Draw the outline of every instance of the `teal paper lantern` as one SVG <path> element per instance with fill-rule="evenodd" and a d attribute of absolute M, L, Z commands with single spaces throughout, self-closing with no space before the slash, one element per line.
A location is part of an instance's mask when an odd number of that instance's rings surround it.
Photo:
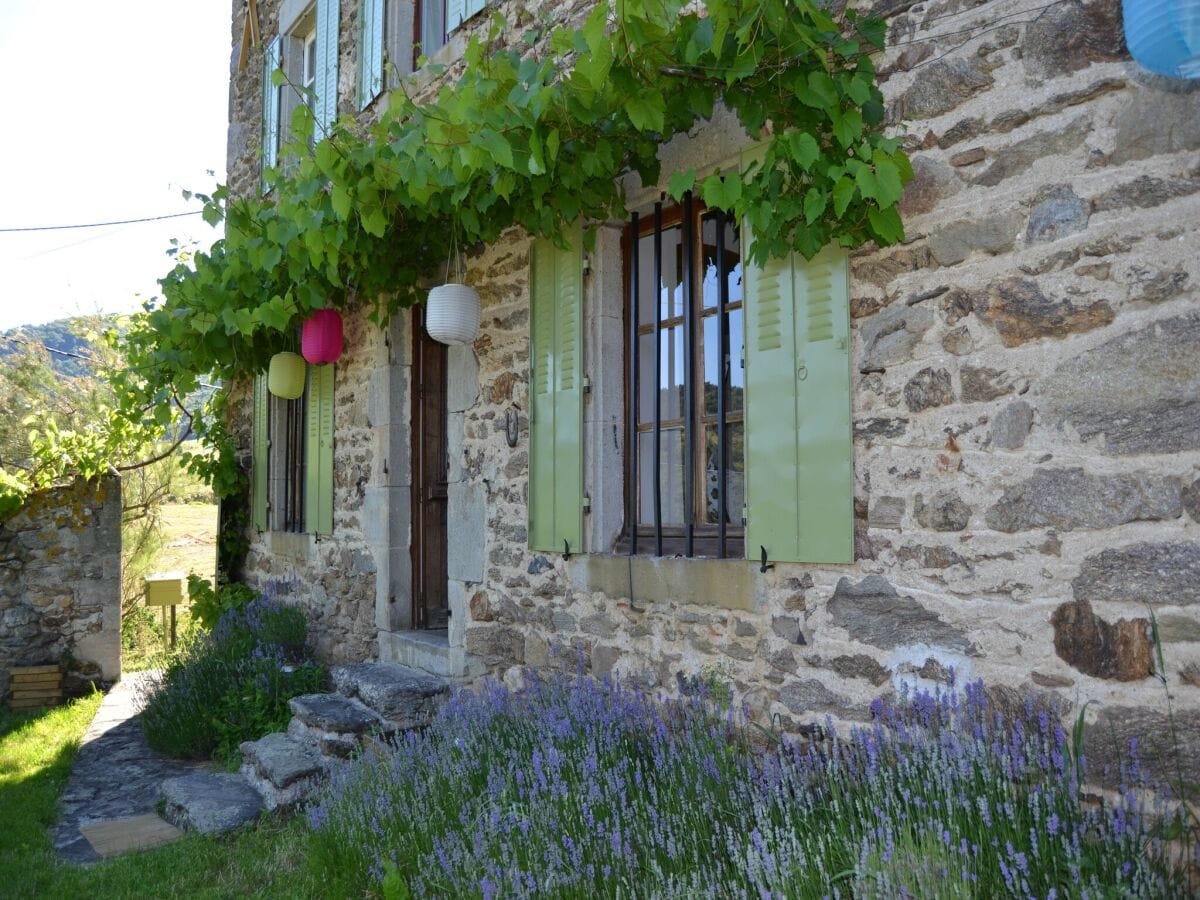
<path fill-rule="evenodd" d="M 1123 0 L 1123 13 L 1126 41 L 1132 56 L 1141 65 L 1155 74 L 1178 79 L 1200 79 L 1200 0 Z"/>

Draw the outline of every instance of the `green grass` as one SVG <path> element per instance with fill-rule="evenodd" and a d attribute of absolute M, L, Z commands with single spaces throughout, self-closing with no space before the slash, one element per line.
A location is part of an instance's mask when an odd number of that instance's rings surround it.
<path fill-rule="evenodd" d="M 56 800 L 66 780 L 79 742 L 100 703 L 99 693 L 61 708 L 30 713 L 0 712 L 0 868 L 0 894 L 15 898 L 151 898 L 185 896 L 190 898 L 253 897 L 305 898 L 323 895 L 306 866 L 307 829 L 300 820 L 285 821 L 269 816 L 254 827 L 220 839 L 188 835 L 174 844 L 87 867 L 61 863 L 54 853 L 48 831 L 56 816 Z"/>

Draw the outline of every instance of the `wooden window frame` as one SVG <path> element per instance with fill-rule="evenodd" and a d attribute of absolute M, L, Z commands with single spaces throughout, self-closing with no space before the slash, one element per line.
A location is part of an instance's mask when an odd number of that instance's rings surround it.
<path fill-rule="evenodd" d="M 705 412 L 704 320 L 744 310 L 744 298 L 722 304 L 726 294 L 723 286 L 715 305 L 706 309 L 703 299 L 704 267 L 704 221 L 716 215 L 718 231 L 728 222 L 718 210 L 711 210 L 689 196 L 680 203 L 664 209 L 660 203 L 655 216 L 636 217 L 623 229 L 622 244 L 626 366 L 625 397 L 626 478 L 626 526 L 617 546 L 618 552 L 646 552 L 647 548 L 656 555 L 744 558 L 744 526 L 739 510 L 731 510 L 730 522 L 707 523 L 707 466 L 706 427 L 716 425 L 723 415 L 726 429 L 745 421 L 744 401 L 736 412 L 725 408 L 725 395 L 730 391 L 733 366 L 744 364 L 745 319 L 743 311 L 743 348 L 724 347 L 730 367 L 726 368 L 718 350 L 718 409 L 712 413 Z M 685 297 L 691 292 L 691 309 L 657 322 L 658 330 L 682 326 L 684 334 L 685 379 L 682 418 L 658 419 L 658 432 L 683 428 L 685 465 L 689 470 L 690 485 L 685 482 L 685 525 L 640 522 L 639 439 L 657 428 L 653 417 L 644 422 L 634 420 L 641 377 L 637 341 L 657 329 L 653 320 L 645 324 L 635 322 L 632 301 L 633 228 L 637 229 L 636 239 L 681 228 L 680 269 L 686 272 L 692 283 L 682 289 Z M 729 495 L 723 487 L 721 501 L 729 512 Z M 728 340 L 728 323 L 717 333 Z M 733 471 L 727 459 L 724 474 Z M 691 241 L 691 254 L 682 244 Z"/>

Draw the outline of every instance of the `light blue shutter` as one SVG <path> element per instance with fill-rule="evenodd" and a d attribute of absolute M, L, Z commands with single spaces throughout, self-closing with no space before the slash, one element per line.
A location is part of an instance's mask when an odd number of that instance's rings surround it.
<path fill-rule="evenodd" d="M 578 552 L 582 544 L 582 271 L 581 233 L 578 224 L 568 234 L 569 250 L 559 250 L 548 238 L 535 241 L 531 251 L 530 288 L 531 300 L 530 401 L 529 540 L 531 549 Z"/>
<path fill-rule="evenodd" d="M 331 534 L 333 529 L 333 480 L 334 420 L 334 364 L 309 366 L 309 379 L 305 400 L 306 410 L 305 531 L 316 534 Z"/>
<path fill-rule="evenodd" d="M 265 375 L 260 374 L 255 376 L 253 386 L 252 453 L 251 470 L 251 515 L 253 528 L 257 531 L 266 531 L 268 522 L 269 400 L 267 379 Z"/>
<path fill-rule="evenodd" d="M 464 0 L 464 19 L 469 18 L 483 9 L 486 4 L 485 0 Z"/>
<path fill-rule="evenodd" d="M 467 4 L 468 0 L 446 0 L 446 34 L 452 33 L 460 27 L 467 17 Z"/>
<path fill-rule="evenodd" d="M 385 28 L 384 11 L 385 0 L 361 0 L 360 11 L 360 38 L 358 50 L 358 101 L 360 109 L 366 108 L 381 91 L 383 82 L 383 52 Z"/>
<path fill-rule="evenodd" d="M 264 60 L 262 117 L 262 149 L 261 164 L 263 169 L 274 167 L 278 162 L 280 122 L 280 89 L 273 83 L 272 74 L 281 67 L 282 58 L 281 51 L 282 45 L 281 38 L 277 36 L 266 47 Z"/>
<path fill-rule="evenodd" d="M 850 564 L 853 560 L 853 484 L 849 341 L 848 261 L 846 251 L 830 244 L 809 262 L 798 254 L 770 261 L 762 268 L 746 264 L 746 349 L 745 434 L 747 519 L 746 552 L 754 560 L 764 547 L 770 560 Z M 749 249 L 751 238 L 748 227 L 743 236 L 743 247 Z"/>
<path fill-rule="evenodd" d="M 315 138 L 319 141 L 324 137 L 337 117 L 337 101 L 339 45 L 339 0 L 317 0 L 316 41 L 317 70 L 316 77 Z"/>

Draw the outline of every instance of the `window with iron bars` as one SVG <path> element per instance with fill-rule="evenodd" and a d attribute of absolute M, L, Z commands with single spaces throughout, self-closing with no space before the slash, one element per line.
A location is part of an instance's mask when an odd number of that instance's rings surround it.
<path fill-rule="evenodd" d="M 292 400 L 271 397 L 269 433 L 271 437 L 270 450 L 270 494 L 269 499 L 272 530 L 300 533 L 305 531 L 305 508 L 307 409 L 306 397 Z"/>
<path fill-rule="evenodd" d="M 741 558 L 744 552 L 744 398 L 743 304 L 740 235 L 735 222 L 719 210 L 707 210 L 688 193 L 678 205 L 655 204 L 652 214 L 633 215 L 624 235 L 627 304 L 627 444 L 628 448 L 626 549 L 631 553 Z"/>

